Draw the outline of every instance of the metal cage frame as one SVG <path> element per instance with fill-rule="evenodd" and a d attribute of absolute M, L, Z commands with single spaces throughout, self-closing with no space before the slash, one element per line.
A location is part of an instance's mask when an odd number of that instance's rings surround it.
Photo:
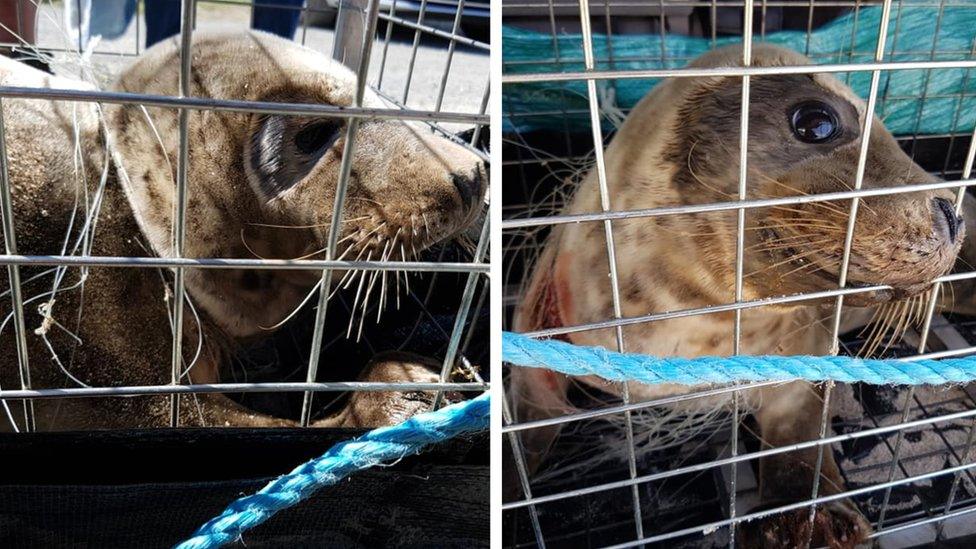
<path fill-rule="evenodd" d="M 333 56 L 354 70 L 358 81 L 352 107 L 225 100 L 192 96 L 190 86 L 191 57 L 185 54 L 192 45 L 197 6 L 206 3 L 244 5 L 226 0 L 181 0 L 180 67 L 179 96 L 167 96 L 101 91 L 0 87 L 0 196 L 6 249 L 0 260 L 9 273 L 21 387 L 0 389 L 0 402 L 23 401 L 26 431 L 33 431 L 32 406 L 33 400 L 79 397 L 114 397 L 156 394 L 171 394 L 171 426 L 178 426 L 179 395 L 200 393 L 303 392 L 301 426 L 310 425 L 312 395 L 323 392 L 370 391 L 437 391 L 434 406 L 440 407 L 445 391 L 477 392 L 489 390 L 491 384 L 478 376 L 471 382 L 450 382 L 450 375 L 471 336 L 462 341 L 468 319 L 477 316 L 488 292 L 487 263 L 489 224 L 486 216 L 471 262 L 419 261 L 347 261 L 334 258 L 359 123 L 363 120 L 388 119 L 422 121 L 433 130 L 463 145 L 486 161 L 487 155 L 474 146 L 488 122 L 489 83 L 487 77 L 483 95 L 470 103 L 480 105 L 471 112 L 448 112 L 441 109 L 457 43 L 487 51 L 490 46 L 459 33 L 464 0 L 458 2 L 451 33 L 424 23 L 428 1 L 424 0 L 414 22 L 396 15 L 396 1 L 385 13 L 380 10 L 380 0 L 348 0 L 340 4 Z M 447 351 L 442 362 L 439 383 L 317 382 L 329 291 L 320 291 L 305 382 L 181 384 L 182 337 L 185 297 L 184 270 L 188 268 L 217 269 L 300 269 L 321 271 L 321 287 L 329 288 L 334 269 L 357 269 L 371 272 L 390 271 L 467 274 L 452 330 L 445 338 Z M 179 147 L 173 239 L 175 257 L 26 256 L 18 254 L 2 116 L 2 101 L 7 98 L 29 98 L 166 107 L 179 110 Z M 342 118 L 349 121 L 345 133 L 347 146 L 343 152 L 326 256 L 323 260 L 278 260 L 183 257 L 188 188 L 195 184 L 187 180 L 188 144 L 188 122 L 190 110 L 214 110 Z M 174 273 L 172 372 L 171 382 L 166 385 L 32 389 L 19 267 L 34 265 L 73 267 L 166 268 Z M 409 78 L 401 100 L 383 93 L 391 108 L 363 108 L 373 44 L 381 40 L 376 31 L 379 19 L 387 22 L 376 89 L 381 83 L 393 26 L 400 26 L 414 31 L 410 63 L 412 73 L 422 34 L 447 43 L 447 60 L 442 71 L 436 107 L 430 111 L 406 106 Z M 466 142 L 441 125 L 447 122 L 475 125 L 473 138 Z M 134 57 L 141 53 L 140 16 L 137 12 L 135 51 L 120 53 L 94 50 L 94 54 Z M 299 41 L 304 45 L 309 25 L 306 17 Z M 40 47 L 40 51 L 79 53 L 71 50 Z M 0 46 L 13 47 L 22 45 L 7 43 Z"/>
<path fill-rule="evenodd" d="M 534 331 L 523 334 L 538 339 L 598 329 L 616 329 L 617 351 L 626 352 L 621 328 L 635 324 L 723 312 L 733 312 L 733 350 L 739 354 L 741 312 L 745 309 L 810 300 L 833 300 L 832 330 L 833 354 L 838 353 L 841 312 L 847 295 L 880 290 L 888 286 L 849 287 L 846 281 L 859 202 L 865 197 L 937 189 L 956 190 L 955 210 L 959 213 L 966 188 L 975 186 L 976 128 L 972 129 L 959 180 L 884 188 L 862 188 L 869 140 L 861 138 L 856 175 L 852 190 L 781 198 L 746 198 L 750 79 L 767 75 L 869 72 L 871 77 L 862 136 L 869 133 L 880 93 L 879 82 L 883 72 L 916 69 L 976 69 L 976 40 L 966 55 L 964 60 L 938 60 L 934 40 L 932 51 L 916 52 L 930 58 L 920 61 L 893 61 L 885 59 L 888 28 L 894 4 L 940 8 L 956 4 L 942 0 L 815 0 L 663 0 L 656 2 L 565 0 L 515 1 L 503 3 L 503 19 L 508 9 L 523 17 L 534 12 L 537 23 L 551 34 L 554 56 L 537 62 L 547 68 L 524 71 L 525 60 L 516 72 L 503 59 L 503 107 L 506 86 L 539 83 L 585 82 L 588 110 L 571 112 L 589 116 L 593 156 L 576 157 L 569 145 L 569 125 L 563 124 L 568 154 L 536 155 L 528 144 L 511 142 L 514 152 L 503 157 L 502 165 L 515 169 L 530 165 L 586 166 L 597 178 L 602 211 L 582 214 L 538 213 L 529 209 L 534 179 L 520 181 L 527 203 L 503 208 L 502 234 L 511 237 L 506 254 L 520 255 L 522 248 L 541 246 L 541 241 L 519 235 L 521 229 L 546 229 L 560 224 L 602 223 L 609 270 L 608 280 L 614 316 L 601 321 Z M 972 453 L 976 424 L 976 400 L 969 399 L 968 410 L 908 421 L 915 390 L 909 388 L 899 422 L 832 436 L 827 430 L 834 382 L 826 383 L 818 438 L 789 446 L 739 453 L 740 390 L 775 384 L 763 382 L 713 388 L 641 402 L 631 402 L 626 384 L 620 384 L 622 401 L 547 419 L 514 422 L 507 398 L 504 402 L 502 430 L 511 449 L 523 498 L 502 503 L 506 519 L 527 514 L 536 546 L 546 547 L 548 533 L 541 527 L 538 506 L 618 489 L 620 495 L 629 488 L 633 522 L 622 527 L 633 532 L 633 540 L 611 547 L 635 547 L 728 528 L 730 547 L 735 545 L 735 529 L 741 522 L 808 507 L 812 524 L 815 506 L 838 499 L 884 490 L 884 504 L 872 538 L 933 524 L 940 539 L 945 521 L 976 512 L 976 504 L 954 509 L 961 477 L 976 467 L 976 456 Z M 600 107 L 609 99 L 598 96 L 596 83 L 640 78 L 686 78 L 713 76 L 738 77 L 742 83 L 742 104 L 739 119 L 738 200 L 637 210 L 612 209 L 602 148 L 606 145 Z M 730 303 L 628 317 L 622 316 L 615 258 L 613 220 L 719 212 L 736 212 L 735 297 Z M 752 208 L 841 200 L 851 200 L 837 289 L 750 300 L 742 299 L 745 213 Z M 660 19 L 661 56 L 665 54 L 664 42 L 667 8 L 700 7 L 711 11 L 711 46 L 716 46 L 716 8 L 741 9 L 742 66 L 717 68 L 660 68 L 613 70 L 614 52 L 608 45 L 608 57 L 599 60 L 612 68 L 595 68 L 593 23 L 602 21 L 610 44 L 612 10 L 641 9 Z M 579 479 L 583 486 L 534 496 L 518 433 L 547 426 L 568 424 L 612 416 L 623 417 L 627 443 L 628 479 L 595 483 Z M 869 6 L 882 7 L 877 45 L 868 62 L 854 62 L 852 50 L 846 62 L 776 67 L 751 67 L 752 43 L 766 37 L 766 7 L 808 8 L 807 37 L 808 49 L 815 7 L 831 6 L 858 9 Z M 681 402 L 732 392 L 731 456 L 638 476 L 631 413 Z M 705 470 L 724 477 L 728 489 L 727 516 L 721 520 L 646 536 L 638 486 Z M 747 514 L 737 510 L 737 467 L 757 458 L 807 448 L 818 448 L 813 490 L 807 500 Z M 828 496 L 818 493 L 824 447 L 829 445 L 888 433 L 896 437 L 886 481 Z M 950 445 L 956 466 L 896 479 L 904 431 L 950 421 L 969 421 L 965 445 L 958 454 Z M 907 523 L 887 526 L 886 514 L 893 487 L 943 476 L 954 475 L 942 511 Z M 582 37 L 583 69 L 565 70 L 565 62 L 579 66 L 580 59 L 563 57 L 558 44 L 557 13 L 563 17 L 577 16 Z M 937 299 L 928 302 L 916 353 L 903 361 L 975 354 L 976 346 L 969 344 L 943 351 L 927 352 Z M 976 278 L 976 271 L 948 274 L 933 281 L 935 297 L 944 283 Z M 515 304 L 519 275 L 512 275 L 516 282 L 505 281 L 503 302 Z M 566 110 L 555 113 L 502 112 L 502 118 L 570 113 Z M 764 18 L 755 29 L 754 14 Z M 661 57 L 652 57 L 655 62 L 672 61 Z M 520 183 L 508 180 L 506 188 Z M 519 543 L 532 545 L 524 536 Z M 576 137 L 585 139 L 582 128 Z"/>

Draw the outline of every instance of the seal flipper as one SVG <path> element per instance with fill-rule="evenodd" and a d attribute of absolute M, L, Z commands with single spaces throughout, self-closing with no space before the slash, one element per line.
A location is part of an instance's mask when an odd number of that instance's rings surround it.
<path fill-rule="evenodd" d="M 738 531 L 740 546 L 754 548 L 799 548 L 828 546 L 832 549 L 851 549 L 866 540 L 873 530 L 851 499 L 843 498 L 818 505 L 812 528 L 809 521 L 810 508 L 806 506 L 744 523 Z M 754 414 L 758 425 L 763 449 L 782 447 L 818 438 L 819 422 L 808 420 L 821 414 L 823 403 L 822 388 L 803 382 L 791 382 L 778 387 L 762 389 L 762 406 Z M 749 512 L 779 507 L 810 499 L 818 455 L 818 448 L 809 447 L 766 456 L 759 460 L 759 483 L 760 505 Z M 829 445 L 823 448 L 818 495 L 823 497 L 845 492 L 845 483 Z"/>

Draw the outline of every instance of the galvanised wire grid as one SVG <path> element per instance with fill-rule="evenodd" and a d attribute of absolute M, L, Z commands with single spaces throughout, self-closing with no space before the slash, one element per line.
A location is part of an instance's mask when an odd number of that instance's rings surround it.
<path fill-rule="evenodd" d="M 596 322 L 536 330 L 525 335 L 544 338 L 613 327 L 619 351 L 625 351 L 621 330 L 623 326 L 732 311 L 734 350 L 739 351 L 741 310 L 817 299 L 834 305 L 830 324 L 835 352 L 855 354 L 865 341 L 840 330 L 845 297 L 886 287 L 848 287 L 847 272 L 857 211 L 863 197 L 936 189 L 955 189 L 957 212 L 973 179 L 976 128 L 959 124 L 971 70 L 976 67 L 976 38 L 967 50 L 943 49 L 900 49 L 886 36 L 890 21 L 899 26 L 902 7 L 928 8 L 939 29 L 946 6 L 976 7 L 971 2 L 939 0 L 818 1 L 812 0 L 743 1 L 503 0 L 503 23 L 549 36 L 550 52 L 535 58 L 502 59 L 503 117 L 508 123 L 503 138 L 503 325 L 510 330 L 511 316 L 550 228 L 560 224 L 603 223 L 614 316 Z M 818 438 L 783 447 L 763 448 L 753 439 L 739 440 L 739 425 L 749 425 L 739 408 L 739 391 L 773 384 L 768 382 L 716 388 L 632 403 L 623 385 L 619 401 L 602 394 L 609 403 L 551 418 L 514 423 L 508 399 L 503 405 L 503 431 L 511 448 L 522 497 L 503 503 L 505 546 L 734 546 L 736 527 L 744 521 L 810 507 L 850 496 L 875 528 L 872 536 L 884 547 L 974 535 L 971 513 L 976 512 L 973 441 L 976 430 L 976 404 L 970 386 L 941 390 L 826 385 Z M 869 140 L 861 140 L 855 181 L 850 191 L 775 198 L 746 198 L 746 178 L 750 78 L 778 74 L 844 73 L 869 75 L 871 81 L 863 97 L 871 114 L 893 101 L 918 100 L 919 96 L 894 94 L 881 80 L 888 72 L 924 69 L 926 82 L 940 70 L 965 69 L 963 91 L 944 96 L 954 104 L 952 131 L 933 135 L 920 132 L 921 108 L 912 132 L 896 136 L 903 149 L 926 170 L 948 180 L 893 188 L 862 188 Z M 725 202 L 624 211 L 609 208 L 603 148 L 610 138 L 604 130 L 629 113 L 615 102 L 614 85 L 631 79 L 736 76 L 742 80 L 738 195 Z M 620 315 L 612 220 L 736 211 L 735 299 L 728 303 L 628 317 Z M 745 212 L 755 208 L 849 199 L 850 204 L 837 289 L 749 300 L 742 293 Z M 789 11 L 799 23 L 789 28 L 805 31 L 808 50 L 814 28 L 842 14 L 854 15 L 869 7 L 882 10 L 875 48 L 867 52 L 841 46 L 841 55 L 811 55 L 813 66 L 750 67 L 752 45 L 776 30 Z M 844 494 L 823 496 L 816 481 L 808 499 L 755 512 L 759 492 L 752 467 L 760 457 L 816 447 L 818 480 L 824 449 L 858 457 L 838 461 L 849 488 Z M 653 415 L 666 406 L 732 392 L 733 405 L 681 448 L 640 453 L 634 443 L 639 414 Z M 921 329 L 908 331 L 887 355 L 906 361 L 976 354 L 973 320 L 937 312 L 933 298 L 926 308 Z M 684 69 L 693 56 L 668 57 L 664 38 L 675 31 L 709 39 L 713 48 L 721 34 L 739 36 L 743 47 L 742 67 Z M 529 476 L 518 433 L 554 425 L 565 427 L 538 479 Z M 560 214 L 576 181 L 592 168 L 598 180 L 602 209 L 586 214 Z M 510 95 L 526 84 L 548 85 L 549 97 L 560 94 L 571 107 L 533 109 L 509 102 Z M 627 57 L 615 56 L 613 37 L 631 31 L 662 47 Z M 616 436 L 628 446 L 613 460 L 583 469 L 569 468 L 603 450 L 599 441 Z M 948 273 L 934 281 L 935 296 L 949 283 L 975 279 L 976 271 Z M 566 34 L 581 34 L 581 49 L 565 52 Z M 533 129 L 529 121 L 556 117 L 564 121 Z M 594 59 L 594 26 L 599 30 L 603 57 Z M 581 87 L 568 91 L 569 83 L 585 87 L 585 110 L 576 105 Z M 924 452 L 905 439 L 928 441 Z M 917 491 L 925 501 L 905 504 Z"/>
<path fill-rule="evenodd" d="M 489 79 L 486 71 L 483 83 L 459 91 L 451 87 L 459 78 L 450 79 L 458 45 L 487 57 L 488 44 L 463 34 L 461 26 L 466 0 L 450 4 L 450 31 L 432 25 L 427 0 L 406 14 L 398 12 L 397 1 L 381 6 L 381 0 L 343 0 L 330 7 L 312 2 L 303 10 L 302 24 L 295 39 L 312 48 L 323 48 L 312 41 L 325 35 L 332 39 L 332 54 L 356 72 L 358 84 L 353 107 L 221 100 L 191 96 L 189 85 L 191 56 L 181 55 L 180 95 L 174 96 L 54 89 L 0 87 L 0 104 L 7 97 L 136 104 L 178 109 L 180 146 L 177 170 L 177 205 L 173 231 L 174 257 L 25 256 L 17 252 L 3 125 L 0 116 L 0 204 L 3 213 L 5 254 L 0 259 L 9 272 L 21 387 L 0 389 L 0 401 L 23 402 L 27 431 L 32 430 L 32 400 L 90 396 L 113 397 L 154 394 L 171 394 L 171 424 L 177 427 L 179 395 L 220 392 L 249 393 L 304 393 L 301 415 L 302 425 L 308 425 L 312 412 L 312 394 L 325 392 L 437 390 L 436 407 L 441 404 L 444 391 L 480 392 L 491 387 L 464 358 L 486 305 L 488 265 L 486 261 L 489 225 L 485 214 L 468 260 L 447 258 L 442 250 L 437 260 L 395 261 L 345 261 L 334 257 L 359 122 L 374 119 L 421 120 L 433 130 L 463 145 L 487 161 L 487 153 L 478 146 L 488 119 Z M 318 269 L 327 288 L 334 270 L 399 271 L 461 277 L 462 290 L 451 330 L 439 329 L 443 359 L 439 383 L 316 382 L 319 364 L 330 360 L 320 356 L 327 319 L 327 292 L 322 292 L 315 314 L 305 382 L 246 382 L 211 384 L 181 384 L 182 335 L 185 293 L 183 274 L 186 268 Z M 349 120 L 330 230 L 333 234 L 324 260 L 270 260 L 246 258 L 182 258 L 187 190 L 196 183 L 187 179 L 187 121 L 190 110 L 209 110 L 337 117 Z M 32 265 L 170 269 L 174 273 L 172 379 L 168 385 L 33 389 L 31 385 L 19 267 Z M 77 61 L 83 53 L 94 59 L 93 66 L 139 56 L 144 41 L 140 11 L 135 15 L 135 40 L 97 43 L 85 52 L 70 43 L 57 46 L 59 37 L 45 36 L 44 30 L 64 32 L 58 24 L 62 9 L 50 1 L 38 0 L 38 43 L 34 46 L 18 43 L 0 44 L 47 59 Z M 385 93 L 381 88 L 394 28 L 406 29 L 413 34 L 407 79 L 401 94 Z M 209 21 L 200 11 L 212 6 L 249 11 L 253 3 L 227 0 L 181 0 L 181 53 L 190 50 L 196 25 L 227 25 L 227 21 Z M 427 64 L 437 62 L 436 101 L 418 107 L 408 100 L 411 73 Z M 417 322 L 433 316 L 427 308 L 432 292 L 416 285 L 406 296 L 417 310 Z M 336 14 L 336 29 L 331 33 L 310 29 L 309 19 L 320 13 Z M 390 105 L 386 108 L 363 108 L 362 101 L 367 84 L 373 86 Z M 422 38 L 446 49 L 445 54 L 432 61 L 421 46 Z M 473 381 L 450 382 L 451 373 L 457 366 L 472 373 Z M 385 36 L 377 33 L 378 20 L 386 22 Z M 452 108 L 461 105 L 461 110 L 444 110 L 446 95 Z M 380 55 L 372 55 L 378 41 L 383 44 Z M 367 337 L 362 347 L 372 349 Z"/>

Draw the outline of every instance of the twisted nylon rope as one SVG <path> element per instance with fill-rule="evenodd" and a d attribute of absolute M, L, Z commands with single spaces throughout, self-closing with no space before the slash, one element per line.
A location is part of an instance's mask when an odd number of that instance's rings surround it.
<path fill-rule="evenodd" d="M 862 359 L 840 356 L 746 356 L 683 358 L 677 357 L 660 357 L 612 352 L 602 348 L 578 346 L 556 340 L 537 340 L 509 332 L 502 332 L 502 360 L 519 366 L 545 368 L 571 375 L 596 375 L 611 381 L 634 381 L 650 384 L 668 383 L 689 385 L 718 384 L 747 381 L 787 381 L 801 379 L 811 381 L 863 382 L 873 384 L 896 384 L 907 385 L 961 383 L 976 380 L 976 357 L 907 361 Z"/>
<path fill-rule="evenodd" d="M 487 429 L 489 421 L 490 400 L 487 392 L 475 398 L 431 412 L 417 415 L 398 425 L 375 429 L 356 439 L 335 445 L 324 454 L 298 467 L 291 472 L 271 482 L 254 495 L 243 497 L 230 504 L 223 512 L 200 527 L 191 538 L 177 545 L 178 549 L 212 548 L 233 542 L 241 537 L 242 532 L 260 524 L 281 510 L 297 504 L 322 487 L 335 484 L 350 474 L 383 463 L 388 463 L 419 452 L 426 446 L 449 439 L 463 433 Z"/>

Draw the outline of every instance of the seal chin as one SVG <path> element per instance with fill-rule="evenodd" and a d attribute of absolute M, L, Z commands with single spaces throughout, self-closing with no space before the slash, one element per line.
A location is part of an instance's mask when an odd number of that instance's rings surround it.
<path fill-rule="evenodd" d="M 914 297 L 928 291 L 932 286 L 932 281 L 905 286 L 893 287 L 889 289 L 874 290 L 849 294 L 845 297 L 845 304 L 860 307 L 878 305 L 888 302 L 899 301 Z M 853 288 L 875 286 L 871 284 L 857 282 L 849 282 L 847 286 Z"/>
<path fill-rule="evenodd" d="M 844 304 L 856 307 L 864 307 L 878 305 L 899 299 L 894 297 L 894 291 L 887 289 L 848 294 L 845 298 Z M 857 287 L 857 284 L 851 284 L 852 287 Z"/>
<path fill-rule="evenodd" d="M 892 294 L 892 300 L 901 300 L 916 296 L 932 288 L 933 282 L 927 282 L 906 286 L 897 287 L 892 289 L 890 293 Z"/>
<path fill-rule="evenodd" d="M 838 288 L 839 273 L 836 268 L 824 267 L 828 265 L 835 265 L 840 262 L 839 253 L 824 252 L 812 254 L 800 245 L 796 247 L 784 247 L 771 251 L 768 259 L 780 266 L 779 284 L 783 284 L 797 291 L 824 291 Z M 926 273 L 919 272 L 917 282 L 906 276 L 896 283 L 884 280 L 886 273 L 861 270 L 852 265 L 848 273 L 846 288 L 862 288 L 887 285 L 891 288 L 845 294 L 845 303 L 854 306 L 869 306 L 911 298 L 928 291 L 932 286 L 933 280 L 926 277 L 944 273 L 930 270 Z M 764 228 L 761 235 L 764 241 L 773 242 L 780 238 L 779 233 L 774 229 Z"/>
<path fill-rule="evenodd" d="M 858 307 L 878 305 L 892 301 L 898 301 L 916 296 L 923 293 L 932 287 L 932 281 L 927 281 L 911 284 L 902 284 L 888 288 L 845 294 L 845 304 Z M 817 280 L 816 286 L 823 290 L 832 290 L 838 288 L 838 275 L 835 271 L 816 270 L 807 275 L 808 280 L 813 279 Z M 846 287 L 854 289 L 886 285 L 882 282 L 868 282 L 860 280 L 853 280 L 849 278 L 846 283 Z M 810 259 L 815 262 L 815 258 Z"/>

